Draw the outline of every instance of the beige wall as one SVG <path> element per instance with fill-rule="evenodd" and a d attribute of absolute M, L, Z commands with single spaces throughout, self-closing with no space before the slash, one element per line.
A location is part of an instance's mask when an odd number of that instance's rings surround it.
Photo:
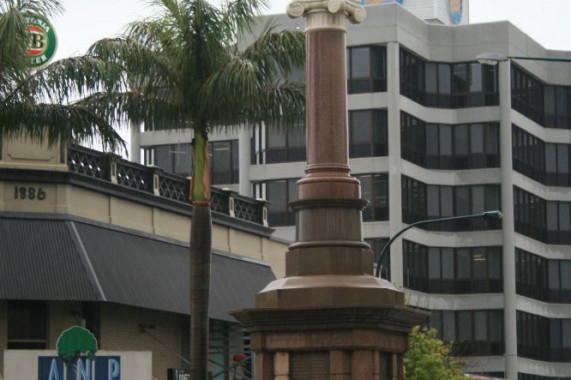
<path fill-rule="evenodd" d="M 282 242 L 277 241 L 268 239 L 262 241 L 263 245 L 262 250 L 264 254 L 263 259 L 269 263 L 277 278 L 281 278 L 285 276 L 285 253 L 287 250 L 287 244 Z"/>
<path fill-rule="evenodd" d="M 114 351 L 128 351 L 147 350 L 153 352 L 153 377 L 162 380 L 167 380 L 167 368 L 179 368 L 180 335 L 184 316 L 176 314 L 107 303 L 101 304 L 100 349 Z M 148 328 L 148 333 L 142 331 L 138 324 L 155 327 Z"/>
<path fill-rule="evenodd" d="M 35 212 L 68 214 L 100 222 L 136 230 L 186 242 L 190 240 L 191 217 L 175 212 L 134 200 L 116 196 L 72 185 L 21 181 L 23 182 L 0 182 L 0 212 Z M 286 244 L 270 240 L 264 236 L 240 229 L 229 227 L 213 223 L 213 247 L 223 251 L 269 262 L 279 278 L 284 275 Z M 0 168 L 5 167 L 28 169 L 67 171 L 67 164 L 60 164 L 60 146 L 43 146 L 21 139 L 14 141 L 4 141 L 0 163 Z M 40 190 L 43 194 L 45 199 L 38 199 L 37 195 Z M 30 190 L 35 197 L 30 199 Z M 23 198 L 20 191 L 25 195 Z"/>
<path fill-rule="evenodd" d="M 60 144 L 55 144 L 50 147 L 47 143 L 39 144 L 26 138 L 17 138 L 15 139 L 4 139 L 2 147 L 2 157 L 0 157 L 0 168 L 5 167 L 27 169 L 54 170 L 67 171 L 67 165 L 64 158 L 64 162 L 62 163 L 60 152 Z"/>

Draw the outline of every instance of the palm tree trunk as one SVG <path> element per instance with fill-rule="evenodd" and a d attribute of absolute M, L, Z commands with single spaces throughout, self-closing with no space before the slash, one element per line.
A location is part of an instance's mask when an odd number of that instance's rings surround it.
<path fill-rule="evenodd" d="M 211 267 L 212 231 L 210 202 L 210 191 L 208 149 L 208 139 L 205 133 L 195 133 L 195 138 L 193 144 L 193 172 L 190 191 L 193 202 L 193 211 L 191 229 L 191 244 L 190 253 L 191 259 L 190 300 L 191 306 L 190 353 L 191 365 L 190 380 L 208 380 L 209 321 L 209 310 Z"/>
<path fill-rule="evenodd" d="M 208 364 L 209 320 L 210 279 L 211 275 L 211 237 L 212 233 L 210 205 L 206 202 L 195 202 L 192 219 L 191 236 L 191 333 L 190 341 L 191 345 L 190 349 L 191 357 L 191 380 L 207 380 Z"/>

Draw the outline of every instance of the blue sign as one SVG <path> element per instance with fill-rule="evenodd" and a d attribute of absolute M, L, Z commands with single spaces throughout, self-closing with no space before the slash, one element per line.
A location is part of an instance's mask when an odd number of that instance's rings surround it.
<path fill-rule="evenodd" d="M 85 358 L 78 358 L 74 364 L 69 365 L 63 361 L 59 356 L 40 356 L 38 359 L 38 380 L 121 380 L 121 362 L 119 356 L 97 356 L 93 359 Z"/>
<path fill-rule="evenodd" d="M 403 3 L 403 0 L 361 0 L 361 5 L 372 5 L 388 3 L 393 3 L 395 2 L 401 4 Z"/>

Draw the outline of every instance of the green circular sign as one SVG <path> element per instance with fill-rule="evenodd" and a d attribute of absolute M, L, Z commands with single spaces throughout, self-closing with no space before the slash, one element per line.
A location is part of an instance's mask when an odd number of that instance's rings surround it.
<path fill-rule="evenodd" d="M 41 16 L 33 14 L 28 14 L 25 16 L 28 26 L 29 35 L 28 54 L 30 67 L 37 68 L 47 64 L 53 57 L 55 53 L 57 42 L 55 32 L 48 20 Z"/>

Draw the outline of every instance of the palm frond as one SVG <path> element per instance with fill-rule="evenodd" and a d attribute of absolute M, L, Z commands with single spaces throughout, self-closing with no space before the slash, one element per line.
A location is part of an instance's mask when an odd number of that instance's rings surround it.
<path fill-rule="evenodd" d="M 16 7 L 12 7 L 1 13 L 0 14 L 0 76 L 4 76 L 7 70 L 23 70 L 27 69 L 28 59 L 27 53 L 28 35 L 27 25 L 23 13 L 19 11 Z"/>
<path fill-rule="evenodd" d="M 305 59 L 305 36 L 303 32 L 286 30 L 276 31 L 274 26 L 268 23 L 264 28 L 257 39 L 240 53 L 246 58 L 251 60 L 264 69 L 265 73 L 271 77 L 278 75 L 289 75 L 295 70 L 299 70 L 304 67 Z"/>
<path fill-rule="evenodd" d="M 180 81 L 179 74 L 171 64 L 170 56 L 158 53 L 152 46 L 143 45 L 132 39 L 119 38 L 101 40 L 96 43 L 89 49 L 89 53 L 105 62 L 111 63 L 120 67 L 125 77 L 124 79 L 128 86 L 140 90 L 147 88 L 149 92 L 161 88 L 168 87 L 176 93 L 176 89 L 180 87 Z"/>
<path fill-rule="evenodd" d="M 232 115 L 235 108 L 249 107 L 251 99 L 261 90 L 260 85 L 261 74 L 258 67 L 252 61 L 246 60 L 236 56 L 232 59 L 220 70 L 214 73 L 203 85 L 197 99 L 201 107 L 205 112 L 213 117 L 218 114 Z"/>
<path fill-rule="evenodd" d="M 292 82 L 283 82 L 279 81 L 265 87 L 258 96 L 259 100 L 257 106 L 247 110 L 249 123 L 253 123 L 256 120 L 261 120 L 267 123 L 269 127 L 280 129 L 298 128 L 300 125 L 304 125 L 305 109 L 305 87 L 304 83 L 300 81 Z"/>
<path fill-rule="evenodd" d="M 180 129 L 189 128 L 189 124 L 184 111 L 180 106 L 162 98 L 134 91 L 127 91 L 129 92 L 115 93 L 103 92 L 94 94 L 77 102 L 76 105 L 88 108 L 101 117 L 114 123 L 114 124 L 145 123 L 145 126 L 150 129 Z"/>
<path fill-rule="evenodd" d="M 12 137 L 27 137 L 40 141 L 47 140 L 50 145 L 58 141 L 69 142 L 87 141 L 92 142 L 99 138 L 104 147 L 113 151 L 125 150 L 126 146 L 122 138 L 110 124 L 87 107 L 80 105 L 40 104 L 33 104 L 16 103 L 7 105 L 0 105 L 0 131 L 3 136 Z"/>
<path fill-rule="evenodd" d="M 228 0 L 223 8 L 223 16 L 221 24 L 226 26 L 229 39 L 234 40 L 243 32 L 251 33 L 257 17 L 261 15 L 263 10 L 268 8 L 268 0 Z"/>
<path fill-rule="evenodd" d="M 4 13 L 10 10 L 16 10 L 21 13 L 33 13 L 44 16 L 49 18 L 58 15 L 64 11 L 63 6 L 59 0 L 3 0 L 0 4 L 0 13 Z"/>
<path fill-rule="evenodd" d="M 117 91 L 124 87 L 121 70 L 117 66 L 92 56 L 82 56 L 69 58 L 57 61 L 33 73 L 29 76 L 19 81 L 18 86 L 6 97 L 7 101 L 11 99 L 21 99 L 25 97 L 33 97 L 39 101 L 49 100 L 55 103 L 62 103 L 82 97 L 95 91 Z"/>

